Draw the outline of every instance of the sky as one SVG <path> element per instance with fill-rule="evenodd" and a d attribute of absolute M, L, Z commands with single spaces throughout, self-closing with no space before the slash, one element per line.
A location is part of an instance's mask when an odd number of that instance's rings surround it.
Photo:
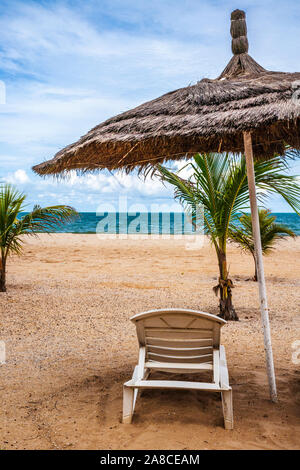
<path fill-rule="evenodd" d="M 104 205 L 119 211 L 126 197 L 128 211 L 136 204 L 149 209 L 156 205 L 175 211 L 171 188 L 165 188 L 159 180 L 140 180 L 137 175 L 104 172 L 80 176 L 73 174 L 66 180 L 57 180 L 51 177 L 42 178 L 32 173 L 31 166 L 53 157 L 58 150 L 75 141 L 93 127 L 108 118 L 172 90 L 192 84 L 205 77 L 216 78 L 231 58 L 230 14 L 236 7 L 246 11 L 250 55 L 267 69 L 293 72 L 300 70 L 299 49 L 300 0 L 185 0 L 65 0 L 29 1 L 0 0 L 0 180 L 14 184 L 28 195 L 28 209 L 35 205 L 70 204 L 80 211 L 96 211 Z M 276 212 L 290 211 L 289 207 L 277 196 L 268 201 L 268 207 Z M 300 161 L 291 167 L 291 174 L 300 174 Z"/>

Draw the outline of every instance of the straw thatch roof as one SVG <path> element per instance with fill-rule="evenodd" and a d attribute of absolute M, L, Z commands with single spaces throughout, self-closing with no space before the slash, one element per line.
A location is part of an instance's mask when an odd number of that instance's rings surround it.
<path fill-rule="evenodd" d="M 244 12 L 237 10 L 231 14 L 231 28 L 233 57 L 218 79 L 204 79 L 193 85 L 173 91 L 101 123 L 77 141 L 57 153 L 53 159 L 40 164 L 32 168 L 39 174 L 58 174 L 74 169 L 85 171 L 105 168 L 112 169 L 122 168 L 129 172 L 135 167 L 143 168 L 149 164 L 190 157 L 197 152 L 221 152 L 225 151 L 237 153 L 243 152 L 243 130 L 252 130 L 254 156 L 264 158 L 271 156 L 275 153 L 283 154 L 285 144 L 300 150 L 300 98 L 296 88 L 300 89 L 300 73 L 287 73 L 266 71 L 248 53 L 247 31 Z"/>

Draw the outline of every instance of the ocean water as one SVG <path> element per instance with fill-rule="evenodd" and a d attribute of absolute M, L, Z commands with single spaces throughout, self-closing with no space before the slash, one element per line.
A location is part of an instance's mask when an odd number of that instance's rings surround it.
<path fill-rule="evenodd" d="M 52 232 L 71 233 L 93 233 L 130 234 L 138 233 L 143 234 L 193 234 L 194 229 L 189 219 L 185 214 L 180 212 L 162 213 L 138 213 L 134 214 L 130 213 L 106 213 L 99 215 L 93 212 L 81 212 L 78 219 L 54 230 Z M 284 224 L 293 230 L 298 235 L 300 235 L 300 217 L 294 213 L 273 213 L 277 217 L 276 222 Z"/>

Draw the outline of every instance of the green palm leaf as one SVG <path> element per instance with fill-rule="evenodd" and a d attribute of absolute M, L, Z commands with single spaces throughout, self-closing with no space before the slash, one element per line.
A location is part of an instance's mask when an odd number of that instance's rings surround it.
<path fill-rule="evenodd" d="M 294 238 L 296 235 L 290 228 L 282 224 L 276 223 L 276 216 L 272 215 L 269 210 L 264 209 L 260 209 L 259 214 L 260 230 L 261 236 L 262 252 L 266 255 L 270 253 L 275 249 L 275 245 L 278 240 L 284 239 L 288 236 Z M 230 232 L 230 240 L 240 246 L 243 251 L 248 252 L 253 256 L 255 263 L 255 267 L 256 267 L 254 242 L 252 232 L 252 222 L 250 214 L 243 214 L 239 219 L 240 223 L 240 227 L 234 227 Z M 255 269 L 255 279 L 257 278 L 256 271 L 258 269 Z"/>
<path fill-rule="evenodd" d="M 21 254 L 25 235 L 35 235 L 41 232 L 51 232 L 55 228 L 72 220 L 79 215 L 72 207 L 68 206 L 60 205 L 42 208 L 36 205 L 31 212 L 25 215 L 20 217 L 20 213 L 25 211 L 24 203 L 26 196 L 10 185 L 7 184 L 0 187 L 0 246 L 1 254 L 0 277 L 0 290 L 5 290 L 5 275 L 7 258 L 10 253 Z"/>

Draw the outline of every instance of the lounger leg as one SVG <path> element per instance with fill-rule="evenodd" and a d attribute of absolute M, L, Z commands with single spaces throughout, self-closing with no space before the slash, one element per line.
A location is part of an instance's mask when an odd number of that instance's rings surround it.
<path fill-rule="evenodd" d="M 132 421 L 133 412 L 134 396 L 134 390 L 132 387 L 128 387 L 124 386 L 123 389 L 123 423 L 126 424 L 130 424 Z"/>
<path fill-rule="evenodd" d="M 227 390 L 229 391 L 223 391 L 222 394 L 222 402 L 224 421 L 224 425 L 226 430 L 232 430 L 233 428 L 233 413 L 232 394 L 232 390 Z"/>

